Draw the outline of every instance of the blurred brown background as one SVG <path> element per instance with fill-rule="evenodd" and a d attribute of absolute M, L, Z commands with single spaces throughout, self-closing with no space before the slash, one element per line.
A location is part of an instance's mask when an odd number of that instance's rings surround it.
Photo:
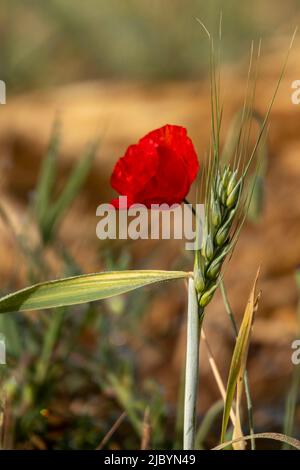
<path fill-rule="evenodd" d="M 80 193 L 63 219 L 58 236 L 82 271 L 89 272 L 110 268 L 106 255 L 121 267 L 118 256 L 128 256 L 128 267 L 168 269 L 176 267 L 191 269 L 192 259 L 180 242 L 139 242 L 123 246 L 118 243 L 102 244 L 96 237 L 96 207 L 114 195 L 108 183 L 113 164 L 128 146 L 150 130 L 168 123 L 186 126 L 197 148 L 200 164 L 208 148 L 210 109 L 208 66 L 208 41 L 194 17 L 200 17 L 210 30 L 217 30 L 220 10 L 223 14 L 223 40 L 222 95 L 225 107 L 223 141 L 234 114 L 241 108 L 245 92 L 251 40 L 263 39 L 255 108 L 264 116 L 274 91 L 300 11 L 299 1 L 253 1 L 249 4 L 236 1 L 154 1 L 90 0 L 86 2 L 57 0 L 20 2 L 11 0 L 2 3 L 0 10 L 0 78 L 7 84 L 7 104 L 0 107 L 0 127 L 1 205 L 8 215 L 16 236 L 26 234 L 30 245 L 38 240 L 37 230 L 30 214 L 41 163 L 47 149 L 54 121 L 58 116 L 61 123 L 61 137 L 57 181 L 57 188 L 63 187 L 74 162 L 79 159 L 86 144 L 99 137 L 101 141 L 92 169 Z M 254 328 L 249 360 L 250 381 L 258 430 L 282 430 L 284 404 L 291 382 L 291 343 L 298 336 L 297 315 L 298 293 L 295 280 L 295 271 L 300 262 L 300 123 L 300 107 L 291 103 L 292 82 L 300 78 L 299 54 L 300 43 L 297 37 L 271 114 L 268 141 L 268 161 L 262 215 L 257 223 L 246 223 L 233 256 L 226 270 L 225 281 L 234 313 L 241 318 L 257 267 L 261 265 L 260 286 L 262 297 Z M 156 381 L 165 400 L 176 405 L 184 356 L 186 296 L 184 286 L 174 283 L 163 289 L 157 288 L 140 304 L 134 332 L 123 326 L 106 332 L 113 347 L 124 349 L 134 370 L 135 388 L 149 378 Z M 234 340 L 221 298 L 218 294 L 208 310 L 204 328 L 225 382 Z M 4 217 L 0 225 L 1 254 L 0 279 L 3 293 L 29 284 L 26 261 Z M 82 414 L 83 402 L 95 428 L 94 415 L 98 416 L 103 433 L 108 430 L 116 412 L 100 411 L 107 399 L 93 389 L 87 397 L 74 397 L 66 392 L 45 407 L 72 426 L 61 410 L 63 401 L 70 414 Z M 15 436 L 21 447 L 63 447 L 64 427 L 51 439 L 51 421 L 44 430 L 33 424 Z M 201 351 L 201 390 L 199 401 L 202 413 L 220 397 L 208 364 L 206 353 Z M 64 264 L 55 245 L 45 248 L 50 270 L 42 272 L 43 279 L 62 276 Z M 82 349 L 98 350 L 95 329 L 86 327 L 78 340 Z M 74 438 L 65 445 L 72 448 L 94 446 L 94 440 L 88 443 Z M 13 375 L 18 361 L 13 359 L 10 371 Z M 122 434 L 113 445 L 123 447 Z M 37 397 L 30 406 L 41 407 Z M 294 432 L 299 435 L 300 417 L 298 408 L 298 427 Z M 167 411 L 168 421 L 173 412 Z"/>

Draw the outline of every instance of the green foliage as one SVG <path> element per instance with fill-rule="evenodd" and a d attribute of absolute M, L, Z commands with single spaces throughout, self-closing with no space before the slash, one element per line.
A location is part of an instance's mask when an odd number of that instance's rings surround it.
<path fill-rule="evenodd" d="M 29 287 L 8 295 L 0 299 L 0 313 L 31 310 L 35 310 L 60 307 L 84 303 L 107 298 L 117 295 L 122 294 L 146 285 L 167 280 L 188 278 L 189 273 L 178 271 L 129 271 L 107 272 L 84 275 L 40 283 Z"/>
<path fill-rule="evenodd" d="M 236 422 L 234 431 L 237 431 L 232 438 L 240 437 L 241 433 L 241 425 L 239 420 L 241 395 L 242 395 L 243 380 L 245 372 L 250 340 L 251 332 L 254 319 L 254 315 L 257 308 L 256 286 L 258 274 L 257 274 L 244 314 L 242 322 L 236 341 L 232 357 L 227 384 L 226 395 L 224 407 L 222 427 L 221 438 L 221 443 L 225 442 L 225 438 L 227 427 L 235 393 L 236 393 Z"/>
<path fill-rule="evenodd" d="M 94 144 L 90 145 L 83 155 L 80 155 L 61 193 L 53 201 L 53 194 L 55 191 L 55 185 L 57 178 L 57 167 L 60 139 L 60 127 L 59 122 L 56 122 L 53 129 L 48 151 L 42 163 L 39 179 L 37 185 L 34 210 L 43 242 L 46 244 L 51 241 L 59 223 L 64 215 L 75 199 L 84 183 L 91 169 L 92 164 L 96 154 L 98 144 Z"/>

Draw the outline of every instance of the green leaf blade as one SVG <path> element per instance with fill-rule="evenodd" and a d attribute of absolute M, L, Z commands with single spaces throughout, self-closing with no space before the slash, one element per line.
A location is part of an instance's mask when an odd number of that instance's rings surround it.
<path fill-rule="evenodd" d="M 98 141 L 89 146 L 79 158 L 73 169 L 65 186 L 62 192 L 52 206 L 49 211 L 47 222 L 50 227 L 54 226 L 62 217 L 67 210 L 71 205 L 80 191 L 86 180 L 90 171 L 98 149 Z"/>
<path fill-rule="evenodd" d="M 0 299 L 0 313 L 5 313 L 17 311 L 35 310 L 59 307 L 84 303 L 103 299 L 128 292 L 141 287 L 154 283 L 169 280 L 187 278 L 190 274 L 182 271 L 178 271 L 140 270 L 142 271 L 130 271 L 106 272 L 77 276 L 68 278 L 45 282 L 31 286 L 6 296 Z"/>
<path fill-rule="evenodd" d="M 60 141 L 60 122 L 56 121 L 54 124 L 48 150 L 42 162 L 36 191 L 35 202 L 35 211 L 38 222 L 40 226 L 43 230 L 45 215 L 48 211 L 56 175 L 57 165 Z"/>
<path fill-rule="evenodd" d="M 236 342 L 232 357 L 229 373 L 226 392 L 222 424 L 221 439 L 221 443 L 224 443 L 227 427 L 235 393 L 239 394 L 241 391 L 239 388 L 243 382 L 243 378 L 245 371 L 252 326 L 257 306 L 258 299 L 255 295 L 256 288 L 259 272 L 258 270 L 247 304 Z"/>

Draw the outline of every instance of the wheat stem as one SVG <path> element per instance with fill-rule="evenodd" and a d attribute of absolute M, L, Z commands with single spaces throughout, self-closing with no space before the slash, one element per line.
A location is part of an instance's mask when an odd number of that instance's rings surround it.
<path fill-rule="evenodd" d="M 183 444 L 183 450 L 193 450 L 195 445 L 197 397 L 199 369 L 199 349 L 200 333 L 203 316 L 203 309 L 199 308 L 198 303 L 197 294 L 195 289 L 194 280 L 190 277 L 188 288 L 188 305 L 187 328 L 186 360 L 185 383 L 184 406 L 184 421 Z"/>

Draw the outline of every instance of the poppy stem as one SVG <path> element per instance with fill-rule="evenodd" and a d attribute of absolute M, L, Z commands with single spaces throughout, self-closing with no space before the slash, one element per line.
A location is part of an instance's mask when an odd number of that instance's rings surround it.
<path fill-rule="evenodd" d="M 184 204 L 188 205 L 192 211 L 193 215 L 195 216 L 197 215 L 195 210 L 192 204 L 185 198 L 183 200 Z"/>
<path fill-rule="evenodd" d="M 199 373 L 199 350 L 200 334 L 203 317 L 203 309 L 198 305 L 197 294 L 195 289 L 194 280 L 190 277 L 188 288 L 188 305 L 187 328 L 186 360 L 185 381 L 184 408 L 184 421 L 183 444 L 183 450 L 194 450 L 196 430 L 197 402 L 198 381 Z"/>

